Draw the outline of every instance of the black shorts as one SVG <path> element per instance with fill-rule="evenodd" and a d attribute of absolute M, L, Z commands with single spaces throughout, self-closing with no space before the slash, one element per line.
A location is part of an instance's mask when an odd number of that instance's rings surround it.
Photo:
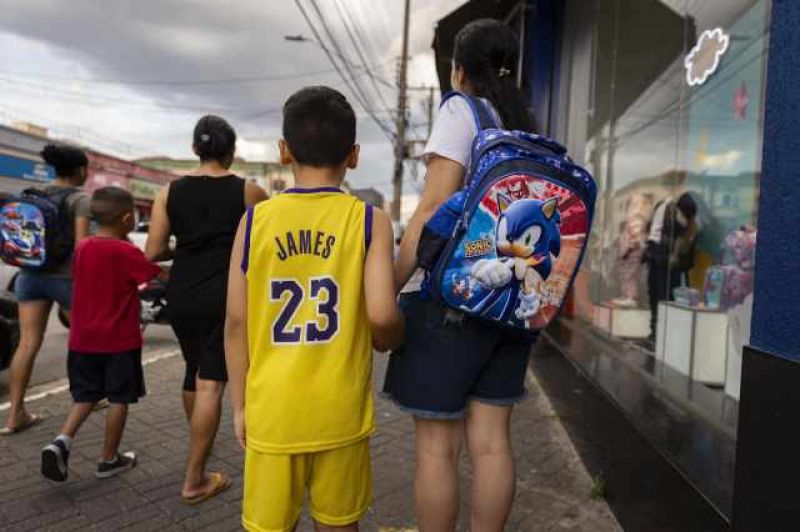
<path fill-rule="evenodd" d="M 402 295 L 400 301 L 406 320 L 406 334 L 403 348 L 391 355 L 383 391 L 403 409 L 419 417 L 435 419 L 459 419 L 465 416 L 468 402 L 474 400 L 488 404 L 507 406 L 520 401 L 526 396 L 525 379 L 530 351 L 535 337 L 523 331 L 499 328 L 448 310 L 437 301 L 423 301 L 417 293 Z"/>
<path fill-rule="evenodd" d="M 141 348 L 129 351 L 116 353 L 105 353 L 101 354 L 77 352 L 70 350 L 68 356 L 68 375 L 71 394 L 75 402 L 84 403 L 94 403 L 106 398 L 112 403 L 126 404 L 137 403 L 139 398 L 145 396 L 145 387 L 141 359 Z"/>
<path fill-rule="evenodd" d="M 227 382 L 227 375 L 224 350 L 224 316 L 215 317 L 211 319 L 198 319 L 191 316 L 187 317 L 170 314 L 171 324 L 179 342 L 186 365 L 183 385 L 183 389 L 187 391 L 195 391 L 197 378 L 213 381 L 222 382 Z"/>

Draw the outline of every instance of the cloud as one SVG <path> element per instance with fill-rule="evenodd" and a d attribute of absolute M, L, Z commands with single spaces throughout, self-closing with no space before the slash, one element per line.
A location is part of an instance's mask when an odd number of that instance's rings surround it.
<path fill-rule="evenodd" d="M 100 149 L 128 157 L 161 154 L 177 157 L 190 157 L 191 131 L 197 117 L 212 111 L 228 118 L 244 141 L 239 149 L 249 157 L 270 152 L 280 134 L 280 106 L 295 89 L 310 83 L 343 86 L 320 49 L 313 44 L 285 42 L 284 34 L 311 34 L 292 1 L 237 0 L 234 4 L 215 0 L 172 0 L 168 2 L 120 0 L 97 1 L 93 0 L 4 0 L 0 22 L 0 60 L 0 121 L 27 120 L 47 126 L 63 136 L 73 136 Z M 392 0 L 341 0 L 363 29 L 380 76 L 394 81 L 394 60 L 399 53 L 403 3 Z M 430 50 L 435 21 L 462 3 L 458 0 L 435 0 L 413 3 L 410 80 L 411 84 L 436 83 L 435 71 Z M 361 181 L 389 193 L 392 169 L 392 147 L 377 127 L 363 113 L 359 117 L 359 141 L 363 146 L 361 166 L 349 178 L 357 187 Z M 350 55 L 348 40 L 333 3 L 319 2 L 334 33 Z M 184 84 L 149 83 L 156 81 L 204 81 L 264 77 L 287 78 L 282 80 Z M 411 105 L 414 123 L 426 120 L 420 94 L 413 94 Z M 381 89 L 390 111 L 396 103 L 396 92 L 390 88 Z M 384 110 L 382 120 L 393 120 L 393 114 Z M 120 83 L 81 82 L 69 80 L 116 81 Z"/>
<path fill-rule="evenodd" d="M 721 153 L 703 154 L 698 156 L 697 158 L 700 165 L 706 169 L 711 170 L 716 170 L 720 171 L 729 170 L 735 167 L 738 162 L 742 159 L 744 153 L 740 150 L 729 150 Z"/>

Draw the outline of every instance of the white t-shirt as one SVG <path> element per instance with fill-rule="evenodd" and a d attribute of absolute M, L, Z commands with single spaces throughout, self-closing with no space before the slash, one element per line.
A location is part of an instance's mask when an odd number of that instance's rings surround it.
<path fill-rule="evenodd" d="M 472 144 L 478 132 L 476 123 L 469 105 L 465 99 L 457 96 L 449 98 L 440 109 L 434 122 L 431 133 L 422 156 L 425 163 L 429 161 L 432 155 L 437 155 L 457 162 L 465 168 L 469 166 Z M 487 100 L 482 99 L 494 116 L 495 120 L 500 123 L 499 115 Z"/>
<path fill-rule="evenodd" d="M 658 244 L 661 243 L 665 219 L 666 209 L 671 200 L 663 201 L 657 206 L 652 219 L 651 226 L 648 238 L 648 241 Z"/>
<path fill-rule="evenodd" d="M 456 162 L 465 168 L 469 167 L 473 142 L 478 133 L 478 129 L 470 107 L 467 101 L 463 98 L 457 96 L 449 98 L 441 107 L 434 121 L 431 133 L 422 155 L 423 162 L 427 164 L 434 155 L 440 156 Z M 419 291 L 421 282 L 424 276 L 422 270 L 418 269 L 403 289 L 402 293 Z M 483 99 L 484 103 L 488 105 L 497 122 L 500 123 L 499 115 L 487 100 Z"/>

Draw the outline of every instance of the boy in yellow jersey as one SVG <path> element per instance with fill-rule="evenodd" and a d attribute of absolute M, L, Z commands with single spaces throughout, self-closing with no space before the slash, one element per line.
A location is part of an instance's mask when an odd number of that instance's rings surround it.
<path fill-rule="evenodd" d="M 310 87 L 293 94 L 284 106 L 283 138 L 280 142 L 281 161 L 292 166 L 297 186 L 249 210 L 237 232 L 230 270 L 225 341 L 227 366 L 237 439 L 245 450 L 243 525 L 250 531 L 290 531 L 296 526 L 308 490 L 311 512 L 318 530 L 358 530 L 358 522 L 371 502 L 369 439 L 375 428 L 371 387 L 371 348 L 389 349 L 398 346 L 403 334 L 403 319 L 396 303 L 393 285 L 393 236 L 389 217 L 339 189 L 348 168 L 356 168 L 360 148 L 355 142 L 356 118 L 350 105 L 341 93 L 327 87 Z"/>

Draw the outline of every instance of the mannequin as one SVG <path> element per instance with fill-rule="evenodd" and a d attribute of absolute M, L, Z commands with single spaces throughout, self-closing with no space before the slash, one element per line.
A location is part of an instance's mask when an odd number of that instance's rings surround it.
<path fill-rule="evenodd" d="M 638 307 L 640 271 L 646 247 L 647 229 L 647 222 L 651 206 L 649 198 L 641 194 L 635 194 L 628 202 L 624 225 L 620 234 L 617 267 L 621 289 L 621 297 L 613 301 L 615 305 L 625 307 Z"/>

